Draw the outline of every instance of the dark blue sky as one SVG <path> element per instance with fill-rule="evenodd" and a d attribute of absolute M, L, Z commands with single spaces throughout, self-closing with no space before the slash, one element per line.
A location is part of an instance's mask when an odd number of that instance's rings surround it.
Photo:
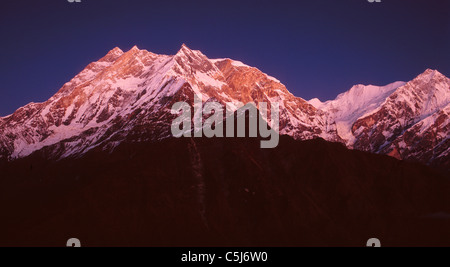
<path fill-rule="evenodd" d="M 211 58 L 233 58 L 254 66 L 279 79 L 296 95 L 307 99 L 318 97 L 323 100 L 331 99 L 358 83 L 382 85 L 399 80 L 408 81 L 428 68 L 438 69 L 446 75 L 450 75 L 450 0 L 384 0 L 380 3 L 370 3 L 366 0 L 298 0 L 294 1 L 236 0 L 177 1 L 169 0 L 84 0 L 80 3 L 69 3 L 65 0 L 2 0 L 0 4 L 0 116 L 7 115 L 26 103 L 45 101 L 89 63 L 98 59 L 117 45 L 125 51 L 135 45 L 153 52 L 163 54 L 175 54 L 183 42 L 193 49 L 198 49 Z"/>

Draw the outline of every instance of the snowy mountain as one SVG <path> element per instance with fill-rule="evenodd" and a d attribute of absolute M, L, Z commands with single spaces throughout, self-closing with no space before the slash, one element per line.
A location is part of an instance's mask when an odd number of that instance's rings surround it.
<path fill-rule="evenodd" d="M 191 50 L 184 44 L 175 56 L 159 55 L 134 47 L 127 53 L 116 47 L 98 61 L 90 64 L 79 74 L 66 84 L 52 97 L 44 103 L 31 103 L 19 109 L 11 115 L 0 119 L 0 159 L 10 160 L 25 157 L 39 150 L 44 150 L 48 158 L 55 159 L 80 156 L 93 149 L 112 150 L 125 140 L 133 142 L 158 141 L 171 137 L 170 125 L 175 118 L 170 109 L 174 103 L 182 101 L 194 104 L 194 94 L 201 95 L 203 102 L 217 101 L 223 104 L 232 103 L 231 108 L 235 111 L 239 103 L 276 102 L 280 104 L 280 133 L 301 140 L 320 138 L 330 141 L 345 143 L 349 148 L 390 155 L 397 158 L 449 166 L 449 124 L 450 80 L 437 71 L 428 70 L 409 83 L 398 82 L 382 87 L 357 85 L 333 100 L 325 102 L 315 99 L 308 102 L 291 94 L 281 82 L 257 69 L 230 59 L 209 59 L 199 51 Z"/>
<path fill-rule="evenodd" d="M 375 153 L 387 154 L 400 159 L 423 162 L 427 164 L 448 165 L 449 161 L 450 134 L 449 125 L 450 80 L 438 71 L 429 69 L 409 83 L 398 82 L 382 87 L 357 85 L 347 92 L 338 96 L 336 100 L 321 103 L 317 98 L 308 102 L 329 114 L 336 121 L 338 134 L 346 143 L 348 147 Z"/>
<path fill-rule="evenodd" d="M 65 85 L 52 97 L 44 103 L 32 103 L 19 109 L 13 114 L 0 120 L 0 157 L 9 160 L 27 156 L 36 151 L 45 148 L 50 158 L 56 159 L 81 155 L 95 148 L 112 149 L 125 140 L 132 141 L 155 141 L 170 137 L 170 126 L 174 118 L 170 111 L 173 104 L 180 101 L 193 103 L 194 94 L 201 95 L 203 101 L 215 100 L 221 103 L 276 102 L 280 103 L 280 132 L 304 140 L 320 137 L 328 140 L 339 141 L 334 122 L 330 122 L 326 113 L 314 107 L 302 99 L 294 96 L 278 80 L 240 62 L 228 59 L 210 60 L 199 51 L 193 51 L 184 45 L 175 56 L 159 55 L 135 47 L 125 53 L 118 48 L 111 50 L 105 57 L 89 65 L 78 75 Z"/>
<path fill-rule="evenodd" d="M 450 87 L 450 79 L 435 70 L 427 70 L 412 81 L 401 87 L 388 97 L 380 107 L 370 114 L 360 118 L 352 125 L 352 131 L 356 139 L 354 148 L 378 153 L 389 154 L 398 158 L 419 161 L 429 164 L 436 162 L 448 161 L 448 153 L 450 134 L 448 125 L 449 121 Z"/>
<path fill-rule="evenodd" d="M 397 82 L 383 87 L 373 86 L 356 85 L 347 92 L 341 94 L 334 100 L 323 103 L 318 98 L 308 101 L 317 108 L 325 111 L 332 116 L 332 119 L 336 121 L 337 125 L 338 134 L 345 140 L 347 144 L 351 146 L 354 141 L 354 137 L 352 133 L 352 127 L 354 122 L 365 115 L 371 113 L 381 105 L 386 99 L 390 95 L 399 87 L 406 84 L 403 82 Z"/>

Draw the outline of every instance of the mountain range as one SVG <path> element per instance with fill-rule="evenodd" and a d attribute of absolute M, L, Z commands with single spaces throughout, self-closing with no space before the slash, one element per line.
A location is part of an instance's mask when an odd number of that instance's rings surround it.
<path fill-rule="evenodd" d="M 7 117 L 0 118 L 0 237 L 0 246 L 63 246 L 69 238 L 79 238 L 84 246 L 218 246 L 237 247 L 274 246 L 364 246 L 369 238 L 379 238 L 384 246 L 448 246 L 450 241 L 450 182 L 448 178 L 449 162 L 449 79 L 435 70 L 427 70 L 410 82 L 397 82 L 383 87 L 358 85 L 331 101 L 323 102 L 317 99 L 307 101 L 291 94 L 281 82 L 257 69 L 231 59 L 209 59 L 199 51 L 194 51 L 184 45 L 175 56 L 159 55 L 135 47 L 125 53 L 117 47 L 96 62 L 90 64 L 46 102 L 28 104 Z M 176 116 L 170 111 L 175 102 L 194 104 L 194 95 L 201 95 L 203 102 L 215 101 L 228 104 L 234 112 L 241 103 L 277 102 L 280 106 L 280 143 L 275 149 L 261 149 L 260 138 L 172 138 L 171 125 Z"/>
<path fill-rule="evenodd" d="M 223 104 L 230 103 L 235 112 L 238 103 L 278 102 L 280 106 L 280 134 L 290 136 L 297 140 L 307 140 L 319 138 L 345 144 L 348 148 L 392 156 L 398 159 L 419 162 L 448 169 L 450 165 L 450 126 L 449 122 L 450 102 L 450 79 L 435 70 L 428 69 L 410 82 L 396 82 L 385 86 L 357 85 L 331 101 L 321 102 L 318 98 L 307 101 L 290 93 L 279 80 L 241 62 L 229 59 L 210 59 L 200 52 L 183 45 L 176 55 L 159 55 L 134 47 L 127 53 L 116 47 L 99 60 L 90 64 L 79 74 L 66 84 L 52 97 L 44 103 L 30 103 L 8 116 L 0 118 L 0 159 L 9 161 L 27 156 L 44 148 L 49 159 L 59 159 L 81 156 L 93 149 L 112 150 L 125 140 L 133 142 L 160 141 L 171 137 L 170 126 L 175 117 L 170 111 L 173 104 L 180 101 L 193 103 L 194 94 L 201 95 L 204 102 L 213 100 Z"/>

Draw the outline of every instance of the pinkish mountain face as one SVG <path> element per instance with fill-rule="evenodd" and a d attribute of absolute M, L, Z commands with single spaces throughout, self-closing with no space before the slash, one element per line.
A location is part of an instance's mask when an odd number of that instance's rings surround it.
<path fill-rule="evenodd" d="M 426 163 L 430 163 L 448 156 L 449 141 L 450 135 L 449 126 L 450 80 L 437 71 L 428 70 L 412 81 L 401 87 L 388 97 L 382 105 L 370 115 L 359 119 L 353 124 L 352 131 L 358 140 L 354 143 L 354 148 L 380 153 L 389 154 L 398 158 L 421 161 Z"/>
<path fill-rule="evenodd" d="M 384 87 L 366 86 L 358 85 L 340 96 L 335 100 L 323 103 L 316 99 L 309 102 L 335 118 L 339 135 L 345 140 L 348 147 L 370 152 L 385 154 L 398 158 L 430 164 L 444 165 L 449 166 L 450 131 L 449 123 L 450 79 L 435 70 L 427 70 L 409 83 L 398 82 Z"/>
<path fill-rule="evenodd" d="M 276 102 L 280 103 L 280 132 L 304 140 L 320 137 L 335 141 L 339 140 L 334 123 L 327 120 L 327 114 L 315 108 L 304 100 L 294 96 L 277 80 L 256 69 L 228 59 L 218 60 L 211 60 L 198 51 L 194 51 L 183 45 L 180 51 L 174 56 L 158 55 L 135 47 L 125 53 L 118 48 L 113 49 L 103 58 L 91 64 L 46 102 L 37 104 L 33 103 L 21 108 L 11 115 L 0 120 L 0 157 L 10 160 L 27 156 L 36 151 L 45 148 L 50 158 L 58 159 L 73 156 L 79 156 L 94 148 L 112 149 L 125 140 L 132 141 L 156 141 L 171 137 L 170 125 L 175 118 L 171 113 L 172 104 L 182 101 L 193 104 L 194 94 L 201 95 L 204 102 L 214 100 L 223 103 L 243 103 Z"/>
<path fill-rule="evenodd" d="M 78 75 L 59 90 L 54 96 L 44 103 L 32 103 L 21 108 L 11 115 L 0 119 L 0 158 L 11 160 L 27 156 L 36 151 L 44 149 L 49 158 L 54 159 L 80 156 L 94 148 L 111 150 L 125 140 L 135 142 L 162 140 L 171 137 L 170 125 L 175 118 L 171 113 L 172 104 L 182 101 L 194 104 L 194 94 L 201 95 L 203 102 L 217 101 L 223 104 L 231 102 L 235 112 L 239 103 L 276 102 L 280 104 L 280 134 L 291 136 L 299 141 L 320 138 L 330 141 L 345 143 L 348 147 L 377 153 L 389 154 L 398 158 L 419 161 L 429 164 L 447 164 L 449 156 L 449 79 L 438 72 L 429 70 L 409 83 L 398 82 L 384 87 L 358 85 L 334 100 L 323 103 L 316 99 L 308 102 L 291 94 L 280 81 L 240 62 L 229 59 L 209 59 L 199 51 L 193 51 L 184 45 L 175 56 L 159 55 L 135 47 L 125 53 L 117 47 L 98 61 L 90 64 Z"/>

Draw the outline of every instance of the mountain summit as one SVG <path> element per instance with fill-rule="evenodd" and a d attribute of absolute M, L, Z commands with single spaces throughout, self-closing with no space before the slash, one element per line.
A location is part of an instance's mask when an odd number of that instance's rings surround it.
<path fill-rule="evenodd" d="M 375 153 L 388 154 L 399 159 L 403 159 L 425 163 L 449 166 L 450 138 L 449 113 L 450 109 L 450 80 L 442 74 L 436 70 L 429 69 L 408 83 L 398 82 L 382 87 L 357 85 L 349 91 L 338 96 L 336 100 L 323 103 L 315 99 L 309 102 L 332 116 L 338 125 L 338 133 L 346 142 L 348 147 Z"/>
<path fill-rule="evenodd" d="M 173 104 L 180 101 L 193 102 L 194 94 L 201 95 L 204 102 L 213 99 L 223 104 L 228 103 L 239 103 L 279 102 L 281 111 L 280 126 L 281 133 L 290 135 L 298 139 L 311 139 L 319 137 L 335 141 L 339 140 L 334 124 L 329 122 L 325 113 L 315 108 L 304 100 L 294 96 L 280 82 L 256 69 L 230 59 L 210 60 L 203 53 L 190 49 L 184 44 L 175 56 L 159 55 L 134 47 L 129 51 L 124 53 L 121 49 L 115 48 L 99 61 L 91 63 L 79 74 L 66 84 L 52 97 L 44 103 L 30 104 L 19 109 L 13 114 L 0 120 L 0 157 L 10 160 L 27 156 L 34 152 L 45 148 L 50 158 L 56 159 L 82 155 L 93 148 L 112 149 L 125 140 L 132 141 L 156 141 L 171 137 L 170 126 L 174 118 L 170 111 Z"/>
<path fill-rule="evenodd" d="M 44 103 L 32 103 L 20 108 L 11 115 L 0 119 L 0 158 L 11 160 L 27 156 L 36 151 L 44 149 L 49 158 L 56 159 L 80 156 L 93 149 L 111 150 L 125 140 L 133 142 L 157 141 L 171 137 L 170 126 L 174 118 L 170 111 L 173 104 L 180 101 L 193 103 L 194 94 L 201 95 L 203 102 L 214 100 L 223 104 L 230 103 L 236 111 L 239 102 L 243 103 L 276 102 L 280 104 L 280 134 L 290 136 L 298 140 L 321 138 L 329 141 L 345 143 L 348 147 L 371 152 L 386 154 L 399 158 L 423 162 L 429 164 L 449 164 L 449 79 L 437 71 L 429 69 L 409 83 L 397 82 L 384 87 L 358 85 L 338 96 L 336 100 L 323 103 L 317 99 L 308 102 L 291 94 L 281 82 L 257 69 L 231 59 L 210 59 L 201 52 L 191 49 L 184 44 L 175 55 L 159 55 L 134 47 L 126 52 L 116 47 L 98 61 L 90 64 L 79 74 L 66 84 L 52 97 Z"/>

